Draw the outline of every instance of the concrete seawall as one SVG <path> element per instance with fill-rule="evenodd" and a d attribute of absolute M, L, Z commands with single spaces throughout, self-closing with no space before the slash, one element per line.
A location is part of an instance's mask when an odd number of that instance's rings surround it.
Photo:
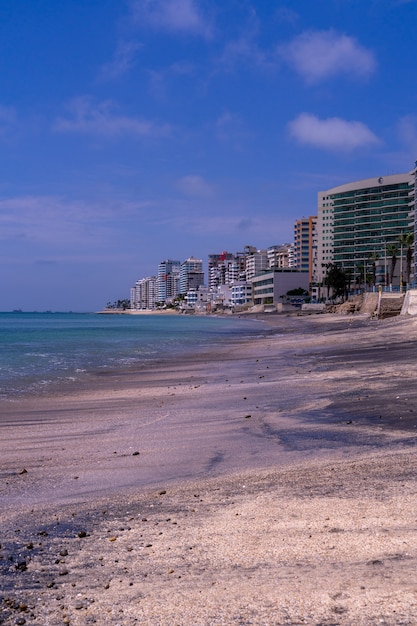
<path fill-rule="evenodd" d="M 406 292 L 406 293 L 401 311 L 401 315 L 413 315 L 411 316 L 417 315 L 417 289 L 413 289 Z"/>

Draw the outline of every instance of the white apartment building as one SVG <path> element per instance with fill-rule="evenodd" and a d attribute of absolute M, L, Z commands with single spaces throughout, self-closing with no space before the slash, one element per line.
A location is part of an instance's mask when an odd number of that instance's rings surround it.
<path fill-rule="evenodd" d="M 244 281 L 236 281 L 231 285 L 230 304 L 231 307 L 236 307 L 247 306 L 252 304 L 252 283 Z"/>
<path fill-rule="evenodd" d="M 137 281 L 134 287 L 131 291 L 131 308 L 138 310 L 151 310 L 155 308 L 156 296 L 156 289 L 157 281 L 156 276 L 151 276 L 149 277 L 143 278 Z"/>
<path fill-rule="evenodd" d="M 235 255 L 224 250 L 221 254 L 209 254 L 208 259 L 208 285 L 209 289 L 214 290 L 221 285 L 228 285 L 238 274 L 238 264 Z"/>
<path fill-rule="evenodd" d="M 277 268 L 284 268 L 293 266 L 294 256 L 294 248 L 293 244 L 286 244 L 276 245 L 270 246 L 267 250 L 268 265 L 268 269 Z"/>
<path fill-rule="evenodd" d="M 377 177 L 348 183 L 320 192 L 318 196 L 317 233 L 315 242 L 317 246 L 313 269 L 313 283 L 322 284 L 326 274 L 326 264 L 335 263 L 351 274 L 353 284 L 372 262 L 372 258 L 385 258 L 391 245 L 398 246 L 399 236 L 413 230 L 414 219 L 410 218 L 410 213 L 415 211 L 414 183 L 415 179 L 415 172 Z M 381 281 L 385 280 L 383 271 Z"/>
<path fill-rule="evenodd" d="M 163 261 L 158 265 L 157 288 L 157 302 L 171 302 L 179 293 L 180 271 L 180 261 L 168 259 Z"/>
<path fill-rule="evenodd" d="M 269 269 L 269 264 L 267 252 L 266 250 L 258 250 L 255 252 L 253 252 L 246 257 L 245 266 L 246 280 L 249 281 L 254 277 L 264 271 Z"/>
<path fill-rule="evenodd" d="M 287 268 L 288 269 L 279 269 L 267 271 L 262 274 L 258 275 L 251 280 L 252 286 L 252 296 L 254 305 L 275 305 L 283 301 L 288 291 L 301 288 L 307 292 L 309 288 L 309 275 L 308 271 L 299 271 Z"/>
<path fill-rule="evenodd" d="M 183 262 L 181 263 L 180 270 L 180 294 L 186 294 L 191 289 L 196 289 L 204 284 L 204 279 L 203 264 L 202 260 L 191 256 Z"/>

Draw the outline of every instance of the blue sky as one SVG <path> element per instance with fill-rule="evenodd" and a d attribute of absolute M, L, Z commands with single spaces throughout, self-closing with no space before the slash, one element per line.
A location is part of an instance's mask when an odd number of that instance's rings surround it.
<path fill-rule="evenodd" d="M 417 157 L 417 100 L 415 27 L 417 23 L 417 0 L 229 0 L 0 0 L 0 310 L 97 310 L 110 300 L 129 296 L 129 289 L 137 279 L 155 273 L 158 262 L 166 258 L 183 260 L 191 255 L 205 259 L 209 253 L 241 250 L 249 244 L 260 248 L 293 240 L 293 221 L 316 212 L 317 192 L 352 180 L 409 171 Z"/>

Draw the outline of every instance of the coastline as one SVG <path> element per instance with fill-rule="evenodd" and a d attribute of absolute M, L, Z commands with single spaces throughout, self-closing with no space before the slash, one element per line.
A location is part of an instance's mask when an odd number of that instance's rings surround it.
<path fill-rule="evenodd" d="M 102 315 L 166 315 L 179 314 L 178 310 L 170 309 L 142 309 L 138 310 L 128 309 L 124 310 L 120 309 L 104 309 L 96 313 Z"/>
<path fill-rule="evenodd" d="M 412 624 L 417 607 L 417 596 L 413 580 L 417 556 L 415 528 L 416 424 L 414 380 L 417 321 L 407 317 L 379 322 L 360 316 L 320 316 L 285 319 L 266 315 L 267 327 L 258 339 L 237 342 L 181 363 L 162 360 L 151 368 L 93 376 L 77 391 L 2 405 L 0 450 L 3 506 L 0 568 L 5 582 L 0 612 L 0 623 L 15 624 L 18 616 L 30 623 L 107 624 L 299 624 Z"/>

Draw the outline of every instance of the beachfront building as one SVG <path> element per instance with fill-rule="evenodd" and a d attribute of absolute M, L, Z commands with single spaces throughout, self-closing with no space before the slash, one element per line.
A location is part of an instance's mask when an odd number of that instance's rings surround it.
<path fill-rule="evenodd" d="M 328 264 L 335 264 L 350 276 L 352 287 L 371 281 L 375 286 L 399 283 L 399 268 L 405 264 L 405 248 L 401 259 L 400 238 L 414 229 L 414 195 L 415 172 L 384 176 L 348 183 L 318 193 L 317 239 L 317 258 L 314 264 L 314 281 L 318 290 L 325 280 Z M 390 276 L 389 267 L 393 255 L 397 257 L 396 274 Z"/>
<path fill-rule="evenodd" d="M 219 285 L 229 285 L 235 280 L 239 279 L 240 267 L 240 261 L 235 254 L 224 251 L 219 254 L 208 254 L 208 286 L 210 290 L 215 291 Z"/>
<path fill-rule="evenodd" d="M 157 280 L 156 276 L 152 276 L 143 278 L 137 281 L 134 287 L 131 291 L 131 309 L 140 310 L 151 310 L 155 309 L 156 295 Z"/>
<path fill-rule="evenodd" d="M 314 248 L 313 243 L 315 239 L 315 234 L 317 223 L 317 216 L 309 216 L 309 217 L 296 220 L 294 227 L 294 260 L 293 265 L 296 270 L 305 272 L 306 270 L 309 274 L 309 281 L 312 282 L 313 278 L 313 266 Z"/>
<path fill-rule="evenodd" d="M 180 264 L 180 294 L 185 294 L 192 289 L 196 289 L 204 284 L 203 261 L 192 256 Z"/>
<path fill-rule="evenodd" d="M 252 287 L 252 297 L 254 305 L 276 305 L 284 301 L 288 292 L 294 290 L 301 290 L 308 291 L 309 287 L 309 275 L 308 271 L 300 271 L 288 268 L 265 271 L 251 279 Z"/>
<path fill-rule="evenodd" d="M 269 267 L 267 251 L 263 250 L 251 249 L 245 260 L 245 276 L 247 281 L 249 281 L 254 277 L 262 272 L 267 270 Z"/>
<path fill-rule="evenodd" d="M 162 303 L 171 302 L 179 294 L 180 272 L 180 261 L 167 259 L 163 261 L 158 265 L 157 286 L 157 302 Z"/>
<path fill-rule="evenodd" d="M 245 281 L 235 281 L 230 288 L 230 305 L 232 308 L 239 307 L 246 307 L 252 304 L 252 283 Z"/>
<path fill-rule="evenodd" d="M 185 296 L 185 302 L 188 308 L 196 309 L 200 305 L 204 303 L 204 308 L 205 308 L 209 299 L 209 292 L 208 287 L 200 286 L 196 288 L 190 288 L 187 292 Z"/>
<path fill-rule="evenodd" d="M 294 245 L 286 243 L 279 245 L 275 245 L 268 247 L 267 251 L 268 265 L 268 269 L 277 268 L 286 268 L 294 266 Z"/>

